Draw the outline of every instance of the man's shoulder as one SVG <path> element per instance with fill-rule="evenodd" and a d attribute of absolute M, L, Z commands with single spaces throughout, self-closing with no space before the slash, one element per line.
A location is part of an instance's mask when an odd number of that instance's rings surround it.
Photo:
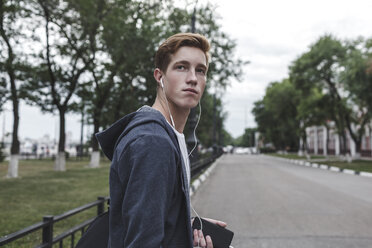
<path fill-rule="evenodd" d="M 122 138 L 125 139 L 131 140 L 140 138 L 140 137 L 144 139 L 150 139 L 155 137 L 161 139 L 165 139 L 171 141 L 171 135 L 173 135 L 173 133 L 169 132 L 164 124 L 159 122 L 153 121 L 155 122 L 149 122 L 143 123 L 140 125 L 134 127 Z"/>
<path fill-rule="evenodd" d="M 177 150 L 176 147 L 176 139 L 174 134 L 172 130 L 167 130 L 164 126 L 159 123 L 155 122 L 147 122 L 132 128 L 120 141 L 117 147 L 116 151 L 121 153 L 121 152 L 129 147 L 136 149 L 145 148 L 148 146 L 156 146 L 154 150 L 159 147 L 173 149 Z"/>

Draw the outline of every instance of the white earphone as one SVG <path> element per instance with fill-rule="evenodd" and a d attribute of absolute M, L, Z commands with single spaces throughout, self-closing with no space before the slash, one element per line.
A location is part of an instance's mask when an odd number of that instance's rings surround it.
<path fill-rule="evenodd" d="M 165 98 L 167 107 L 170 117 L 172 126 L 175 128 L 175 125 L 172 114 L 171 113 L 168 102 L 167 97 L 165 93 L 163 80 L 161 76 L 160 81 L 161 85 Z"/>

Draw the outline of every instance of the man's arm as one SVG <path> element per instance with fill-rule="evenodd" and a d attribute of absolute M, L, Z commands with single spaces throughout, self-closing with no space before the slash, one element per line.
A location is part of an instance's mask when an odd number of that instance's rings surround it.
<path fill-rule="evenodd" d="M 124 247 L 162 247 L 164 236 L 166 213 L 174 187 L 176 181 L 177 169 L 175 153 L 169 140 L 161 136 L 147 135 L 139 138 L 132 143 L 125 152 L 120 160 L 124 163 L 129 163 L 130 167 L 130 175 L 126 187 L 122 203 L 122 221 L 125 228 L 124 239 Z"/>

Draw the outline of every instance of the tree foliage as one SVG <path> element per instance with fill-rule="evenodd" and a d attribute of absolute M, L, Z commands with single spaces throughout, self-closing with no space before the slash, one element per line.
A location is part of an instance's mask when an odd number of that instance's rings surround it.
<path fill-rule="evenodd" d="M 174 33 L 191 31 L 190 23 L 193 11 L 188 8 L 176 7 L 173 0 L 160 1 L 152 0 L 143 1 L 113 0 L 32 0 L 10 1 L 2 0 L 2 14 L 5 8 L 10 13 L 2 24 L 1 29 L 11 27 L 11 23 L 23 26 L 6 33 L 15 36 L 19 30 L 28 30 L 29 36 L 13 40 L 15 45 L 22 41 L 20 52 L 28 50 L 27 56 L 14 56 L 13 65 L 14 76 L 20 80 L 19 97 L 25 98 L 27 104 L 35 105 L 45 112 L 58 113 L 60 118 L 60 132 L 58 150 L 63 153 L 65 145 L 65 119 L 67 113 L 84 111 L 88 117 L 89 123 L 94 125 L 94 133 L 106 127 L 124 115 L 135 110 L 142 105 L 146 104 L 150 105 L 154 102 L 156 93 L 156 83 L 153 77 L 154 55 L 159 44 Z M 206 36 L 211 42 L 211 61 L 208 74 L 208 84 L 202 101 L 203 113 L 198 132 L 200 139 L 205 146 L 213 145 L 212 128 L 214 115 L 216 120 L 216 141 L 222 144 L 225 138 L 229 138 L 223 126 L 225 116 L 220 96 L 213 104 L 213 97 L 209 91 L 223 91 L 232 79 L 240 80 L 245 62 L 235 56 L 236 42 L 222 31 L 213 5 L 209 3 L 196 8 L 196 31 Z M 4 73 L 9 66 L 6 60 L 6 40 L 2 39 L 0 57 L 0 101 L 1 105 L 7 100 L 11 92 Z M 15 21 L 16 15 L 22 15 L 23 21 Z M 99 144 L 92 142 L 95 151 Z M 25 28 L 22 23 L 29 25 Z"/>
<path fill-rule="evenodd" d="M 67 1 L 59 0 L 48 1 L 42 0 L 38 0 L 37 2 L 33 2 L 35 15 L 39 17 L 39 22 L 44 26 L 45 41 L 40 44 L 44 49 L 35 58 L 38 62 L 28 80 L 25 90 L 25 94 L 29 103 L 38 105 L 42 111 L 49 112 L 58 112 L 60 120 L 60 126 L 58 152 L 64 152 L 65 148 L 65 117 L 66 113 L 75 110 L 77 106 L 78 99 L 74 96 L 81 83 L 80 78 L 87 68 L 87 65 L 91 59 L 85 52 L 88 48 L 88 42 L 89 36 L 84 28 L 72 6 L 73 4 Z"/>
<path fill-rule="evenodd" d="M 264 98 L 256 102 L 253 111 L 260 131 L 267 142 L 273 142 L 277 148 L 281 136 L 286 136 L 287 142 L 294 139 L 290 133 L 285 133 L 281 128 L 285 124 L 289 124 L 297 132 L 297 136 L 306 140 L 306 127 L 324 125 L 329 132 L 331 120 L 335 124 L 336 130 L 341 138 L 341 151 L 346 152 L 346 143 L 347 131 L 356 144 L 357 153 L 361 148 L 361 141 L 367 124 L 371 121 L 372 93 L 372 40 L 360 38 L 353 40 L 340 40 L 331 35 L 324 35 L 309 47 L 308 51 L 300 55 L 289 67 L 290 84 L 282 82 L 280 87 L 272 84 L 267 90 Z M 289 95 L 293 98 L 296 108 L 291 107 L 292 111 L 281 112 L 281 105 L 285 104 L 287 98 L 282 94 L 282 102 L 278 101 L 281 89 L 287 89 Z M 277 118 L 276 113 L 289 114 L 292 123 L 285 114 L 281 118 Z M 296 91 L 290 91 L 289 85 Z"/>
<path fill-rule="evenodd" d="M 96 37 L 96 42 L 100 42 L 105 60 L 94 59 L 95 65 L 88 68 L 91 76 L 85 85 L 81 95 L 88 103 L 88 113 L 91 113 L 91 120 L 95 127 L 95 133 L 101 128 L 106 127 L 124 115 L 135 110 L 145 104 L 150 105 L 154 102 L 156 93 L 156 83 L 153 78 L 154 60 L 154 55 L 159 43 L 174 33 L 190 31 L 191 12 L 186 9 L 174 7 L 169 0 L 160 5 L 158 1 L 136 2 L 136 1 L 124 4 L 119 1 L 115 2 L 101 21 L 102 25 L 102 34 Z M 208 86 L 202 101 L 203 111 L 202 119 L 198 129 L 202 143 L 208 147 L 212 142 L 212 136 L 211 132 L 213 105 L 207 92 L 213 83 L 214 88 L 224 88 L 232 78 L 240 79 L 244 62 L 233 58 L 234 50 L 236 43 L 225 35 L 215 21 L 216 17 L 210 4 L 199 8 L 196 14 L 197 24 L 197 32 L 204 34 L 211 42 L 213 51 L 208 76 Z M 216 113 L 219 130 L 222 130 L 224 116 L 221 106 L 217 104 Z M 222 131 L 217 131 L 217 136 L 222 137 Z M 188 134 L 188 125 L 184 132 Z M 206 115 L 212 117 L 207 119 Z"/>
<path fill-rule="evenodd" d="M 239 138 L 237 145 L 237 146 L 248 147 L 252 147 L 256 146 L 255 141 L 255 135 L 257 131 L 257 129 L 255 128 L 246 128 L 243 135 L 240 137 Z"/>
<path fill-rule="evenodd" d="M 309 51 L 305 53 L 292 63 L 290 70 L 290 77 L 295 86 L 305 94 L 311 93 L 316 88 L 327 96 L 327 102 L 331 105 L 323 111 L 336 123 L 337 130 L 342 138 L 343 150 L 346 150 L 346 129 L 356 144 L 358 153 L 360 150 L 362 137 L 366 125 L 370 119 L 370 112 L 367 106 L 369 94 L 362 95 L 362 90 L 368 90 L 366 71 L 367 66 L 365 57 L 363 65 L 361 54 L 368 54 L 358 48 L 358 42 L 350 42 L 341 41 L 330 35 L 326 35 L 318 39 L 311 47 Z"/>
<path fill-rule="evenodd" d="M 266 143 L 272 143 L 276 149 L 285 150 L 296 150 L 298 147 L 298 133 L 300 125 L 296 117 L 297 115 L 297 108 L 299 100 L 299 96 L 298 92 L 293 85 L 287 78 L 281 82 L 274 82 L 270 84 L 266 90 L 266 93 L 262 100 L 255 102 L 252 112 L 254 114 L 256 122 L 258 126 L 258 130 Z"/>

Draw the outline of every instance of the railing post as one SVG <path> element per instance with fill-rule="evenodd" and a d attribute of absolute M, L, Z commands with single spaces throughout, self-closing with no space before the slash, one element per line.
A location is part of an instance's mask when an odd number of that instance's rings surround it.
<path fill-rule="evenodd" d="M 47 244 L 46 248 L 50 248 L 52 247 L 53 235 L 53 226 L 54 216 L 47 215 L 49 216 L 43 216 L 43 222 L 46 222 L 47 224 L 44 228 L 43 226 L 42 235 L 42 244 Z"/>
<path fill-rule="evenodd" d="M 104 213 L 104 209 L 105 197 L 99 196 L 101 197 L 96 198 L 100 201 L 101 201 L 97 206 L 97 215 L 103 214 Z"/>

